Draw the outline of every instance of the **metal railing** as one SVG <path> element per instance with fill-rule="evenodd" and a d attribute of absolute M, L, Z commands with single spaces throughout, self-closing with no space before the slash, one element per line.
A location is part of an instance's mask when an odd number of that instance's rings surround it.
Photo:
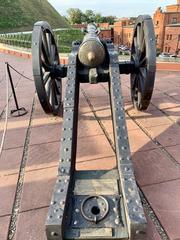
<path fill-rule="evenodd" d="M 71 51 L 72 45 L 72 41 L 78 40 L 82 40 L 84 35 L 79 29 L 57 29 L 59 30 L 54 30 L 54 34 L 58 48 L 59 52 L 62 53 L 70 53 Z M 29 33 L 23 32 L 25 33 L 19 33 L 1 34 L 0 37 L 0 43 L 16 47 L 22 47 L 20 48 L 30 49 L 31 47 L 31 43 L 32 33 L 27 32 Z"/>

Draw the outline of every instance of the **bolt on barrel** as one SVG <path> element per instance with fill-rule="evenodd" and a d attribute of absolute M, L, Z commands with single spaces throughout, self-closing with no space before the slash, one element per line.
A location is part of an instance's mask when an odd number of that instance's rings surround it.
<path fill-rule="evenodd" d="M 100 40 L 98 36 L 98 30 L 96 25 L 92 23 L 90 24 L 88 24 L 86 32 L 87 32 L 84 38 L 82 43 L 79 48 L 78 55 L 79 59 L 82 64 L 87 66 L 91 68 L 97 67 L 98 65 L 102 64 L 105 58 L 105 50 L 103 45 Z"/>

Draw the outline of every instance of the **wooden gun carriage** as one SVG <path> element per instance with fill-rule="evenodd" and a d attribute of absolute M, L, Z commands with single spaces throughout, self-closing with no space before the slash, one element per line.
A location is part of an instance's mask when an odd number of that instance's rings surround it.
<path fill-rule="evenodd" d="M 131 57 L 130 61 L 120 62 L 118 54 L 111 40 L 100 40 L 98 36 L 98 30 L 95 24 L 89 24 L 83 41 L 76 41 L 72 43 L 72 51 L 69 57 L 67 66 L 61 65 L 54 37 L 51 28 L 47 22 L 37 22 L 34 26 L 32 38 L 32 48 L 33 70 L 34 78 L 38 97 L 44 111 L 48 114 L 52 114 L 57 115 L 63 111 L 63 122 L 60 149 L 60 162 L 58 172 L 58 177 L 55 185 L 46 223 L 47 240 L 74 239 L 124 239 L 138 240 L 145 239 L 146 233 L 146 220 L 135 179 L 129 146 L 122 95 L 120 74 L 130 74 L 131 92 L 132 101 L 135 108 L 140 111 L 147 109 L 151 99 L 154 85 L 156 66 L 156 42 L 152 20 L 150 16 L 139 16 L 135 24 L 131 52 Z M 89 171 L 79 172 L 75 170 L 76 156 L 79 92 L 80 84 L 86 83 L 97 84 L 101 82 L 107 82 L 109 87 L 109 92 L 116 152 L 117 168 L 109 171 Z M 64 102 L 62 105 L 62 80 L 67 77 L 66 89 Z"/>

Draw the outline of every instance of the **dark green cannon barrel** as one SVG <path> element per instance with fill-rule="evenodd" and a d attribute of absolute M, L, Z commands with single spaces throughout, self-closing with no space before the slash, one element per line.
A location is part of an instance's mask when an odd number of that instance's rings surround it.
<path fill-rule="evenodd" d="M 79 48 L 78 56 L 81 63 L 87 66 L 92 68 L 96 67 L 102 63 L 103 63 L 105 56 L 105 50 L 103 45 L 100 40 L 98 36 L 98 30 L 96 25 L 91 23 L 92 24 L 88 24 L 86 32 L 87 32 L 84 38 L 82 43 Z"/>

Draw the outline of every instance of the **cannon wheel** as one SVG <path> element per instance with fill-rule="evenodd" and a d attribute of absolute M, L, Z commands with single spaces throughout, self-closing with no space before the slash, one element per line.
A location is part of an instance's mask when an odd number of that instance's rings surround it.
<path fill-rule="evenodd" d="M 33 72 L 35 83 L 37 94 L 42 107 L 44 111 L 48 114 L 59 115 L 62 105 L 61 100 L 62 96 L 62 86 L 61 79 L 53 74 L 53 71 L 58 64 L 59 66 L 59 56 L 57 48 L 53 34 L 51 28 L 47 22 L 42 21 L 35 23 L 32 34 L 32 52 Z"/>
<path fill-rule="evenodd" d="M 149 106 L 153 91 L 155 78 L 156 66 L 156 45 L 154 29 L 152 20 L 150 16 L 146 15 L 142 15 L 137 18 L 134 29 L 133 39 L 131 53 L 131 60 L 134 61 L 136 69 L 134 73 L 131 74 L 131 94 L 132 100 L 134 107 L 138 110 L 146 110 Z"/>

